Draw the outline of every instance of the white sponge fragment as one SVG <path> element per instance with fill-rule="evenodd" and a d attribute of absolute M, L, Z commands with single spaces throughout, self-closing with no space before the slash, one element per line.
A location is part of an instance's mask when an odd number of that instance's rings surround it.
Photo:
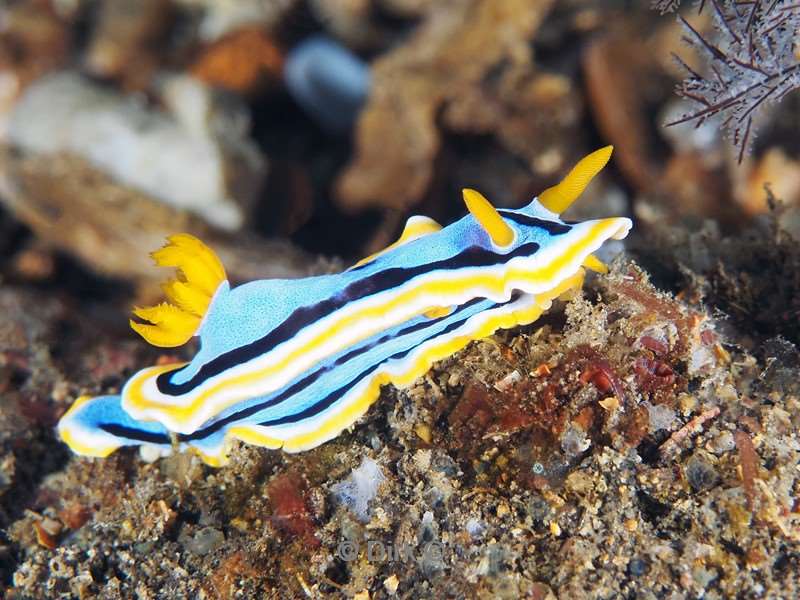
<path fill-rule="evenodd" d="M 333 495 L 336 500 L 347 507 L 360 521 L 366 523 L 370 520 L 369 503 L 377 494 L 379 487 L 385 478 L 377 462 L 365 456 L 359 467 L 353 470 L 348 478 L 336 484 L 332 488 Z"/>

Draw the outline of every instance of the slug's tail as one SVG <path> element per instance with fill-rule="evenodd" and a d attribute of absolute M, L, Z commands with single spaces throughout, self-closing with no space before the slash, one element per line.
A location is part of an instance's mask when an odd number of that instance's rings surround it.
<path fill-rule="evenodd" d="M 120 395 L 108 395 L 96 397 L 82 396 L 76 400 L 70 409 L 63 415 L 58 424 L 58 431 L 61 438 L 75 453 L 86 456 L 105 457 L 123 446 L 153 445 L 163 452 L 168 452 L 171 447 L 170 432 L 160 423 L 138 421 L 132 418 L 121 406 Z"/>
<path fill-rule="evenodd" d="M 169 280 L 162 286 L 168 301 L 151 307 L 136 307 L 133 314 L 144 322 L 130 321 L 131 327 L 152 345 L 163 347 L 175 347 L 186 343 L 197 331 L 217 289 L 226 279 L 224 267 L 215 253 L 201 241 L 193 236 L 184 233 L 169 236 L 167 245 L 151 254 L 157 266 L 174 267 L 177 272 L 176 278 Z"/>

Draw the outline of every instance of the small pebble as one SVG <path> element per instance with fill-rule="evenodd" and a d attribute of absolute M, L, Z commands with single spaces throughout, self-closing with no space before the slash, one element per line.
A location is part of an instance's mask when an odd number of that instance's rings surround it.
<path fill-rule="evenodd" d="M 393 595 L 395 594 L 397 590 L 399 585 L 399 579 L 394 573 L 383 581 L 384 588 L 388 594 Z"/>
<path fill-rule="evenodd" d="M 431 443 L 432 439 L 432 435 L 430 427 L 426 424 L 422 423 L 418 423 L 414 428 L 416 435 L 426 443 Z"/>
<path fill-rule="evenodd" d="M 224 535 L 220 530 L 210 527 L 206 527 L 196 532 L 192 537 L 184 539 L 183 544 L 187 550 L 197 555 L 204 556 L 214 551 L 222 545 L 225 541 Z"/>
<path fill-rule="evenodd" d="M 640 577 L 644 575 L 648 572 L 649 568 L 648 564 L 644 559 L 635 558 L 629 562 L 627 570 L 629 575 L 632 577 Z"/>
<path fill-rule="evenodd" d="M 702 457 L 694 455 L 687 463 L 685 467 L 685 474 L 688 482 L 694 491 L 701 491 L 713 488 L 717 484 L 719 477 L 714 466 Z"/>
<path fill-rule="evenodd" d="M 465 528 L 467 532 L 471 538 L 475 539 L 479 539 L 483 537 L 485 533 L 486 529 L 486 525 L 480 520 L 476 518 L 472 518 L 467 521 Z"/>

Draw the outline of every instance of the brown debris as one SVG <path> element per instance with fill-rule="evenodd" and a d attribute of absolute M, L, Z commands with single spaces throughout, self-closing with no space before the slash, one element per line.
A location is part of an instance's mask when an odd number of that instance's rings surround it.
<path fill-rule="evenodd" d="M 33 526 L 35 530 L 37 542 L 43 547 L 53 551 L 58 545 L 58 538 L 62 529 L 61 523 L 55 520 L 46 517 L 33 522 Z"/>
<path fill-rule="evenodd" d="M 160 295 L 156 288 L 164 278 L 164 273 L 154 267 L 149 252 L 162 246 L 166 237 L 177 232 L 191 233 L 206 241 L 220 256 L 231 279 L 242 281 L 273 277 L 305 275 L 329 269 L 331 262 L 313 259 L 286 243 L 261 241 L 253 236 L 223 234 L 188 213 L 176 210 L 142 193 L 117 183 L 82 159 L 71 155 L 47 156 L 17 156 L 7 149 L 0 150 L 0 201 L 7 205 L 47 243 L 71 253 L 101 273 L 146 282 L 153 294 Z M 270 256 L 270 262 L 255 258 Z"/>
<path fill-rule="evenodd" d="M 465 388 L 460 399 L 448 416 L 449 425 L 454 428 L 454 437 L 466 444 L 471 439 L 478 439 L 483 436 L 495 420 L 495 413 L 487 389 L 479 383 L 470 382 Z"/>
<path fill-rule="evenodd" d="M 35 396 L 24 395 L 17 401 L 17 409 L 21 415 L 25 417 L 34 426 L 54 427 L 57 422 L 57 415 L 53 413 L 52 404 L 49 400 L 40 399 Z"/>
<path fill-rule="evenodd" d="M 757 519 L 731 495 L 737 460 L 730 425 L 759 431 L 759 443 L 784 443 L 773 437 L 778 426 L 784 441 L 793 435 L 791 416 L 776 417 L 795 406 L 776 397 L 766 406 L 755 388 L 746 403 L 755 420 L 744 419 L 740 400 L 717 385 L 731 382 L 730 364 L 715 364 L 710 372 L 695 377 L 697 401 L 684 414 L 688 416 L 712 396 L 721 404 L 681 425 L 680 419 L 655 435 L 634 366 L 636 358 L 667 362 L 678 376 L 686 376 L 686 355 L 677 352 L 677 334 L 661 335 L 685 305 L 674 299 L 675 312 L 651 311 L 627 295 L 612 292 L 603 280 L 596 303 L 578 297 L 568 304 L 566 320 L 554 311 L 545 324 L 502 333 L 438 364 L 408 391 L 388 391 L 353 430 L 314 450 L 292 456 L 253 447 L 234 447 L 230 466 L 215 470 L 199 466 L 188 484 L 169 458 L 149 466 L 125 450 L 103 460 L 73 460 L 37 495 L 42 506 L 89 507 L 93 527 L 71 522 L 60 511 L 55 515 L 76 533 L 59 538 L 53 551 L 39 546 L 30 517 L 26 521 L 29 539 L 14 529 L 14 541 L 26 553 L 14 568 L 15 583 L 27 590 L 41 590 L 59 579 L 48 567 L 51 560 L 61 561 L 71 569 L 103 575 L 88 585 L 89 597 L 110 597 L 115 585 L 131 596 L 136 585 L 180 596 L 246 597 L 383 593 L 382 582 L 396 574 L 399 592 L 443 597 L 454 585 L 465 598 L 511 587 L 510 597 L 528 597 L 533 591 L 579 598 L 587 577 L 599 577 L 597 586 L 626 593 L 643 584 L 674 590 L 710 588 L 681 578 L 674 565 L 713 564 L 726 579 L 718 586 L 723 593 L 752 585 L 735 583 L 737 577 L 762 577 L 783 552 L 792 551 L 793 453 L 774 460 L 770 480 L 755 479 L 756 493 L 764 499 Z M 368 453 L 380 452 L 390 493 L 382 493 L 368 524 L 354 522 L 345 512 L 324 509 L 329 488 Z M 355 560 L 342 560 L 336 552 L 342 540 L 420 543 L 432 537 L 443 544 L 445 570 L 436 571 L 425 559 L 393 563 L 367 560 L 363 549 Z M 211 528 L 222 543 L 213 553 L 174 552 Z M 614 266 L 608 279 L 623 278 L 646 298 L 655 292 L 645 279 L 632 278 L 627 264 Z M 114 337 L 104 342 L 93 338 L 79 364 L 91 365 L 101 360 Z M 690 324 L 689 343 L 704 346 L 699 333 L 715 323 Z M 661 355 L 637 341 L 650 334 L 669 349 Z M 79 385 L 98 385 L 86 367 L 74 368 Z M 614 390 L 613 379 L 626 391 L 626 402 L 606 402 Z M 540 586 L 515 565 L 535 562 Z M 677 451 L 692 434 L 697 436 L 690 458 Z M 664 409 L 680 404 L 677 392 L 669 391 Z M 105 562 L 94 562 L 81 548 L 95 549 Z M 587 556 L 603 561 L 603 569 L 586 566 Z M 730 343 L 727 336 L 716 330 L 712 343 Z M 31 369 L 31 357 L 13 363 Z M 672 436 L 658 453 L 661 436 Z M 480 573 L 473 582 L 461 573 Z M 194 577 L 174 577 L 182 569 Z M 126 576 L 114 584 L 112 572 Z M 742 363 L 737 350 L 731 364 Z M 152 350 L 152 362 L 163 352 Z M 774 445 L 763 456 L 775 456 Z"/>
<path fill-rule="evenodd" d="M 203 68 L 205 78 L 232 89 L 255 110 L 255 139 L 269 157 L 274 181 L 255 218 L 236 236 L 221 234 L 111 182 L 73 157 L 0 156 L 0 199 L 0 446 L 0 586 L 9 598 L 385 598 L 534 598 L 635 597 L 646 589 L 655 597 L 800 596 L 800 513 L 797 433 L 800 427 L 797 276 L 798 211 L 775 211 L 774 219 L 742 236 L 733 218 L 723 239 L 711 224 L 696 234 L 682 226 L 654 236 L 688 215 L 716 217 L 731 200 L 730 166 L 712 133 L 700 150 L 683 131 L 661 129 L 671 92 L 668 44 L 659 42 L 673 21 L 596 3 L 475 0 L 169 1 L 177 28 L 133 55 L 106 86 L 134 85 L 158 62 L 171 71 Z M 133 340 L 124 317 L 129 291 L 107 297 L 115 282 L 99 281 L 55 250 L 70 252 L 91 268 L 138 283 L 165 276 L 146 259 L 167 228 L 182 227 L 210 239 L 236 279 L 317 272 L 326 264 L 250 235 L 294 235 L 301 244 L 324 228 L 345 232 L 336 242 L 315 239 L 308 245 L 324 252 L 354 252 L 393 241 L 410 205 L 440 220 L 457 187 L 475 184 L 506 206 L 551 183 L 598 133 L 618 145 L 619 169 L 612 165 L 579 205 L 606 215 L 625 214 L 629 202 L 638 216 L 625 250 L 651 267 L 658 291 L 644 270 L 619 257 L 569 302 L 559 302 L 534 325 L 499 332 L 438 363 L 408 390 L 386 389 L 360 422 L 319 448 L 293 455 L 235 443 L 227 467 L 212 470 L 188 453 L 144 463 L 134 449 L 122 449 L 104 460 L 72 456 L 50 426 L 78 394 L 116 393 L 128 375 L 144 365 L 186 360 L 194 347 L 165 352 Z M 294 44 L 312 30 L 326 33 L 362 52 L 378 69 L 375 106 L 352 163 L 373 170 L 351 174 L 363 196 L 341 201 L 354 210 L 373 203 L 382 207 L 351 220 L 324 203 L 338 169 L 350 156 L 349 140 L 322 140 L 292 107 L 286 123 L 268 111 L 291 100 L 261 91 L 263 42 Z M 776 191 L 791 195 L 797 106 L 762 131 L 756 154 L 733 185 L 756 194 L 755 173 L 782 180 Z M 375 458 L 385 478 L 366 523 L 332 506 L 333 486 L 368 456 Z M 26 25 L 68 33 L 77 9 L 80 41 L 104 18 L 105 2 L 56 2 L 59 17 Z M 31 45 L 20 45 L 24 58 L 0 75 L 0 88 L 36 67 Z M 410 560 L 370 560 L 365 549 L 369 541 L 414 552 Z M 581 50 L 616 45 L 580 74 Z M 64 60 L 80 69 L 83 57 L 65 49 L 62 57 L 40 55 L 42 68 Z M 18 0 L 10 4 L 43 16 L 51 0 Z M 343 558 L 339 547 L 344 539 L 360 546 L 356 557 Z M 442 546 L 438 560 L 425 555 L 430 542 Z M 756 208 L 764 193 L 741 204 Z M 252 41 L 255 55 L 237 54 Z"/>
<path fill-rule="evenodd" d="M 166 500 L 160 499 L 149 504 L 144 515 L 143 525 L 144 531 L 156 533 L 159 535 L 170 534 L 174 529 L 177 524 L 178 513 L 166 504 Z M 133 527 L 131 525 L 131 534 Z M 124 526 L 123 529 L 129 529 Z"/>
<path fill-rule="evenodd" d="M 263 593 L 264 573 L 251 562 L 243 551 L 239 550 L 232 553 L 222 560 L 219 565 L 208 577 L 209 591 L 213 593 L 215 597 L 221 600 L 230 600 L 241 597 L 239 590 L 244 579 L 256 583 Z"/>
<path fill-rule="evenodd" d="M 623 436 L 626 444 L 630 447 L 638 447 L 648 434 L 650 421 L 649 413 L 645 407 L 639 406 L 633 410 L 631 415 L 625 420 L 622 429 Z"/>
<path fill-rule="evenodd" d="M 59 518 L 70 530 L 77 530 L 92 518 L 93 514 L 90 508 L 78 502 L 72 502 L 58 513 Z"/>
<path fill-rule="evenodd" d="M 583 57 L 583 71 L 586 83 L 590 106 L 605 137 L 615 145 L 615 161 L 628 180 L 640 190 L 648 190 L 657 182 L 660 171 L 657 159 L 653 156 L 648 117 L 641 89 L 643 78 L 652 77 L 652 60 L 643 39 L 631 31 L 619 30 L 599 37 L 588 46 Z M 626 69 L 617 68 L 622 63 L 626 64 Z"/>
<path fill-rule="evenodd" d="M 162 57 L 160 41 L 168 31 L 172 18 L 172 3 L 168 0 L 141 0 L 132 3 L 112 0 L 101 4 L 98 21 L 92 33 L 91 40 L 85 59 L 87 69 L 96 76 L 119 79 L 125 89 L 138 90 L 146 88 Z"/>
<path fill-rule="evenodd" d="M 0 7 L 3 24 L 0 34 L 0 73 L 8 74 L 16 80 L 15 92 L 19 92 L 29 83 L 45 73 L 58 67 L 67 61 L 72 40 L 69 23 L 55 12 L 49 2 L 18 2 Z M 5 98 L 0 92 L 0 114 L 3 114 Z"/>

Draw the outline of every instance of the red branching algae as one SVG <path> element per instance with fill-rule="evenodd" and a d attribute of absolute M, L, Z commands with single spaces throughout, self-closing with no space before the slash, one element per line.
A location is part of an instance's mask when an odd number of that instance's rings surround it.
<path fill-rule="evenodd" d="M 255 566 L 242 551 L 236 551 L 223 559 L 218 568 L 213 571 L 206 582 L 210 586 L 209 592 L 213 592 L 212 596 L 224 600 L 240 597 L 237 591 L 237 582 L 244 579 L 255 583 L 263 579 L 264 573 Z"/>
<path fill-rule="evenodd" d="M 458 402 L 449 414 L 448 421 L 452 428 L 454 440 L 460 440 L 460 445 L 469 446 L 470 440 L 478 440 L 486 434 L 492 432 L 511 432 L 527 428 L 537 421 L 537 407 L 523 405 L 524 401 L 532 396 L 531 381 L 523 380 L 516 383 L 505 391 L 497 391 L 499 398 L 490 398 L 490 391 L 482 384 L 473 381 L 467 384 Z"/>
<path fill-rule="evenodd" d="M 267 494 L 273 508 L 272 521 L 276 528 L 287 536 L 301 538 L 306 544 L 316 548 L 320 543 L 314 534 L 316 528 L 309 510 L 307 500 L 307 487 L 305 481 L 298 473 L 289 472 L 276 476 L 267 486 Z"/>
<path fill-rule="evenodd" d="M 650 350 L 657 355 L 666 355 L 669 349 L 666 343 L 653 337 L 654 336 L 644 335 L 638 340 L 641 346 Z"/>
<path fill-rule="evenodd" d="M 534 417 L 516 402 L 514 402 L 501 412 L 497 421 L 493 429 L 506 432 L 520 430 L 528 427 L 535 421 Z"/>
<path fill-rule="evenodd" d="M 482 384 L 475 382 L 469 382 L 465 387 L 461 397 L 448 417 L 449 424 L 458 432 L 456 437 L 463 438 L 465 433 L 474 439 L 483 435 L 494 421 L 495 415 L 494 408 L 489 400 L 488 390 Z"/>
<path fill-rule="evenodd" d="M 674 370 L 666 363 L 662 361 L 645 357 L 639 357 L 634 361 L 633 368 L 636 374 L 637 382 L 642 390 L 648 392 L 663 388 L 669 387 L 674 383 L 676 378 Z"/>
<path fill-rule="evenodd" d="M 675 350 L 680 353 L 685 352 L 688 347 L 692 330 L 699 322 L 696 314 L 692 313 L 685 315 L 679 307 L 680 305 L 675 301 L 660 297 L 653 291 L 649 291 L 639 284 L 632 282 L 609 282 L 609 289 L 614 292 L 629 299 L 643 308 L 645 312 L 657 315 L 674 324 L 677 330 L 678 339 Z M 642 281 L 645 275 L 632 269 L 628 272 L 631 279 Z"/>
<path fill-rule="evenodd" d="M 546 363 L 542 363 L 531 373 L 537 377 L 543 377 L 551 375 L 551 370 L 550 366 Z"/>
<path fill-rule="evenodd" d="M 612 389 L 612 385 L 611 381 L 604 371 L 595 365 L 589 365 L 581 374 L 580 379 L 581 383 L 585 384 L 591 382 L 600 392 L 607 393 Z"/>
<path fill-rule="evenodd" d="M 581 374 L 580 381 L 585 384 L 591 382 L 600 392 L 605 393 L 612 391 L 617 398 L 623 403 L 625 399 L 625 393 L 621 383 L 618 377 L 608 361 L 604 358 L 595 350 L 588 346 L 578 346 L 569 358 L 582 358 L 589 361 Z"/>

